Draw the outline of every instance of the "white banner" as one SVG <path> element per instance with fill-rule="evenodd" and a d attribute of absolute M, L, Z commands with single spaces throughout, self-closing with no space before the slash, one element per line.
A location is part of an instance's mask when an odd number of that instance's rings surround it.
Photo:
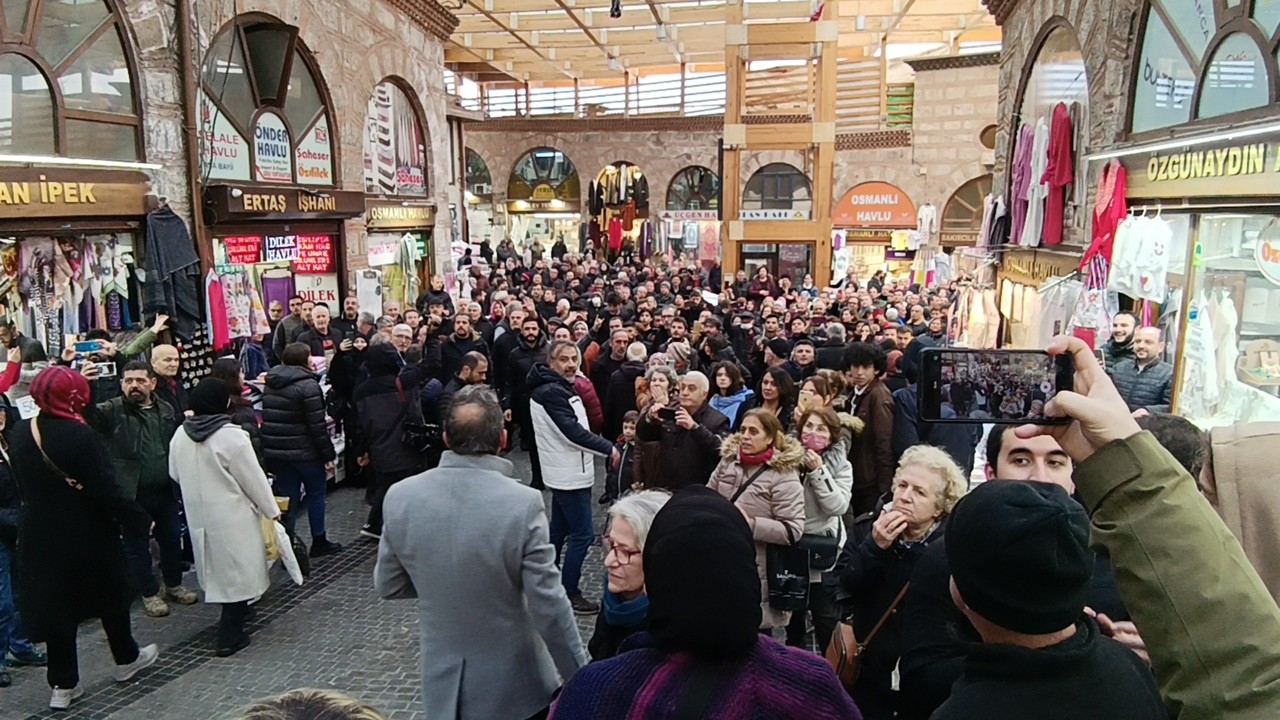
<path fill-rule="evenodd" d="M 326 303 L 334 315 L 342 311 L 339 301 L 339 288 L 337 274 L 329 274 L 327 275 L 295 275 L 295 292 L 305 300 L 310 300 L 315 303 Z"/>
<path fill-rule="evenodd" d="M 369 266 L 374 267 L 389 265 L 397 263 L 398 251 L 402 236 L 394 233 L 371 233 L 367 236 L 368 258 Z"/>
<path fill-rule="evenodd" d="M 266 182 L 280 182 L 289 183 L 293 181 L 292 153 L 291 142 L 288 131 L 282 119 L 272 112 L 262 112 L 254 129 L 254 159 L 256 180 Z"/>
<path fill-rule="evenodd" d="M 809 213 L 803 210 L 781 209 L 763 209 L 759 210 L 740 210 L 740 218 L 743 220 L 771 220 L 804 221 L 809 220 Z"/>
<path fill-rule="evenodd" d="M 250 163 L 248 143 L 240 134 L 225 114 L 202 94 L 200 100 L 202 171 L 209 180 L 216 179 L 250 181 Z"/>

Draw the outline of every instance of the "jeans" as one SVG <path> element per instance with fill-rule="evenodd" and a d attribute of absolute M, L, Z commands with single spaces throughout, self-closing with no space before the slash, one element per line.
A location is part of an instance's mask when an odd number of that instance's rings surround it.
<path fill-rule="evenodd" d="M 76 636 L 78 627 L 76 623 L 68 623 L 60 627 L 49 630 L 46 641 L 48 659 L 47 680 L 51 687 L 67 689 L 74 688 L 79 682 Z M 118 665 L 126 665 L 138 660 L 139 648 L 131 633 L 130 618 L 128 608 L 103 613 L 101 620 L 114 661 Z"/>
<path fill-rule="evenodd" d="M 325 537 L 325 506 L 327 475 L 324 462 L 315 462 L 274 464 L 271 469 L 275 476 L 276 493 L 288 497 L 290 502 L 285 526 L 293 533 L 301 507 L 304 488 L 312 538 Z"/>
<path fill-rule="evenodd" d="M 232 603 L 225 603 L 221 605 L 221 614 L 217 630 L 217 648 L 232 648 L 245 633 L 245 626 L 249 613 L 248 601 L 240 601 Z"/>
<path fill-rule="evenodd" d="M 20 617 L 16 608 L 15 597 L 16 592 L 13 586 L 13 568 L 16 563 L 16 550 L 0 541 L 0 669 L 4 668 L 4 658 L 7 651 L 19 656 L 32 654 L 37 650 L 34 645 L 23 636 Z"/>
<path fill-rule="evenodd" d="M 171 487 L 160 490 L 138 490 L 137 503 L 155 522 L 154 535 L 160 550 L 162 576 L 166 586 L 175 587 L 182 584 L 183 566 L 178 502 Z M 137 590 L 145 597 L 157 596 L 160 592 L 152 567 L 152 557 L 150 549 L 151 532 L 126 532 L 123 536 L 125 551 Z"/>
<path fill-rule="evenodd" d="M 806 628 L 806 614 L 812 614 L 817 651 L 820 655 L 825 652 L 838 621 L 839 612 L 826 589 L 819 582 L 810 584 L 809 588 L 807 613 L 802 611 L 793 612 L 786 631 L 787 645 L 800 648 L 807 649 L 805 642 Z"/>
<path fill-rule="evenodd" d="M 550 521 L 550 539 L 556 550 L 557 564 L 561 566 L 563 585 L 570 597 L 580 595 L 579 583 L 583 564 L 594 537 L 591 504 L 591 487 L 577 490 L 552 490 L 552 511 Z M 562 564 L 561 551 L 568 538 Z"/>

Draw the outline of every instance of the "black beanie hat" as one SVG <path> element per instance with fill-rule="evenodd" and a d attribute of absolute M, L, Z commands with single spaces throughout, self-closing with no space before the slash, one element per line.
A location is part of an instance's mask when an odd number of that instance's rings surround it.
<path fill-rule="evenodd" d="M 781 359 L 787 359 L 790 354 L 790 345 L 785 339 L 779 338 L 775 338 L 766 342 L 765 345 L 775 356 Z"/>
<path fill-rule="evenodd" d="M 1000 627 L 1024 634 L 1046 634 L 1062 630 L 1075 622 L 1082 613 L 1093 567 L 1093 556 L 1088 546 L 1089 521 L 1084 509 L 1059 486 L 1047 483 L 1012 481 L 995 481 L 982 484 L 959 502 L 949 519 L 946 534 L 946 550 L 953 581 L 964 603 L 978 615 Z"/>
<path fill-rule="evenodd" d="M 225 413 L 229 407 L 230 397 L 230 390 L 225 382 L 216 378 L 205 378 L 191 391 L 188 400 L 188 407 L 196 415 L 214 415 Z"/>
<path fill-rule="evenodd" d="M 762 617 L 760 582 L 756 566 L 755 546 L 749 526 L 740 511 L 724 497 L 705 486 L 691 486 L 676 492 L 653 519 L 643 553 L 650 632 L 659 648 L 667 652 L 689 652 L 706 659 L 741 657 L 755 647 Z"/>

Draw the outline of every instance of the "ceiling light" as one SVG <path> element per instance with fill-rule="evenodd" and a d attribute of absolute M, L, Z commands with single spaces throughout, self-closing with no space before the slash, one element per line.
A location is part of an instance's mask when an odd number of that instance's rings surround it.
<path fill-rule="evenodd" d="M 665 41 L 667 38 L 667 33 L 665 25 L 661 24 L 656 25 L 657 37 L 658 41 Z"/>
<path fill-rule="evenodd" d="M 609 60 L 608 66 L 611 71 L 618 71 L 619 67 L 618 62 L 616 58 L 611 56 Z"/>

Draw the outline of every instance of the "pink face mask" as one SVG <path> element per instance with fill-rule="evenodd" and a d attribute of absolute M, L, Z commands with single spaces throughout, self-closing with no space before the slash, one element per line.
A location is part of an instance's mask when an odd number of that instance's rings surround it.
<path fill-rule="evenodd" d="M 826 438 L 813 433 L 803 433 L 801 437 L 801 442 L 805 447 L 818 453 L 825 451 L 830 445 L 830 440 Z"/>

